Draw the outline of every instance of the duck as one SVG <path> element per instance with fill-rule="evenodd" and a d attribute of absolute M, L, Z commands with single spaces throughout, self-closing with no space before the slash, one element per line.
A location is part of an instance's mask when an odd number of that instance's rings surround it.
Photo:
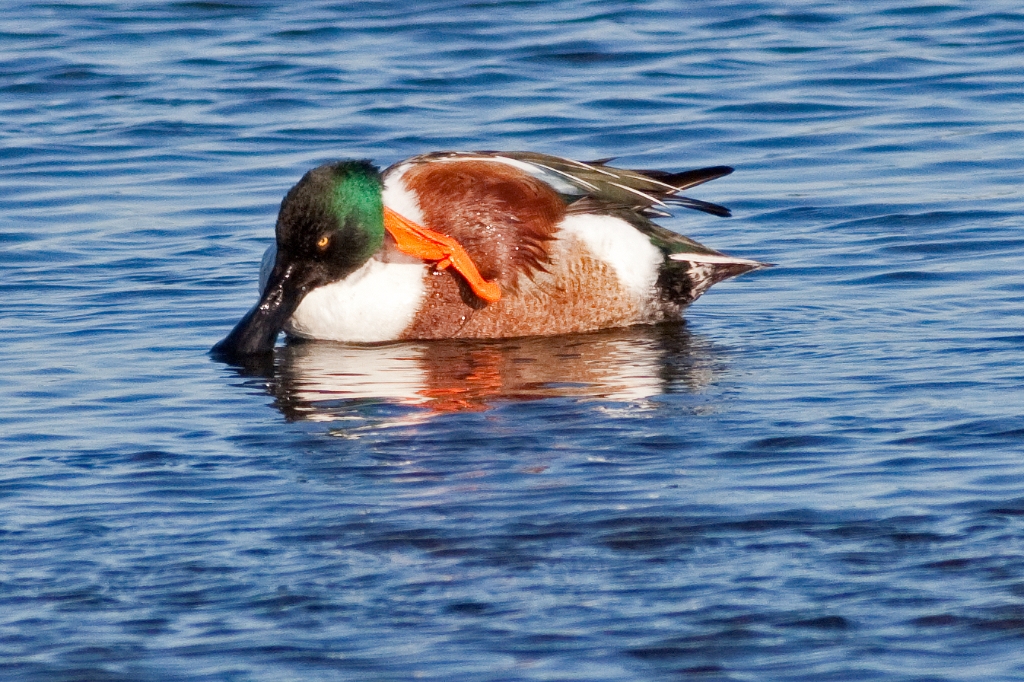
<path fill-rule="evenodd" d="M 490 339 L 578 333 L 682 319 L 683 311 L 714 284 L 770 264 L 727 255 L 653 222 L 675 206 L 724 217 L 731 215 L 726 207 L 681 195 L 683 191 L 734 172 L 730 166 L 716 166 L 678 172 L 613 167 L 611 158 L 585 162 L 534 152 L 444 152 L 425 153 L 394 164 L 382 171 L 368 159 L 328 162 L 309 171 L 283 197 L 275 228 L 275 243 L 267 249 L 260 269 L 260 299 L 212 350 L 214 357 L 227 360 L 272 352 L 281 331 L 291 338 L 365 344 L 434 339 Z"/>

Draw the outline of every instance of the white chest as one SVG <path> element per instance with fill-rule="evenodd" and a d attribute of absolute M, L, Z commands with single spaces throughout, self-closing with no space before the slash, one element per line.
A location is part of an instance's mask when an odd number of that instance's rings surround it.
<path fill-rule="evenodd" d="M 422 263 L 388 263 L 372 259 L 342 281 L 318 288 L 306 295 L 284 328 L 288 334 L 303 338 L 364 343 L 395 341 L 410 324 L 423 302 L 425 291 L 423 280 L 427 267 Z M 271 246 L 264 258 L 265 265 L 269 262 L 272 268 L 275 248 Z M 261 291 L 267 278 L 261 276 Z M 269 275 L 269 268 L 263 268 Z"/>

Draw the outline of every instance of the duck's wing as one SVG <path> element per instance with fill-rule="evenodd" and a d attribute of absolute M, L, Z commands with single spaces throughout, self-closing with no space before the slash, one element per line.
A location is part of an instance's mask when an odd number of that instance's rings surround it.
<path fill-rule="evenodd" d="M 608 159 L 585 162 L 531 152 L 491 153 L 531 166 L 534 175 L 543 179 L 565 196 L 588 197 L 612 204 L 626 206 L 649 215 L 665 215 L 669 206 L 679 206 L 725 217 L 731 214 L 726 207 L 680 195 L 682 191 L 732 173 L 733 169 L 727 166 L 717 166 L 691 170 L 676 173 L 657 170 L 623 169 L 607 165 Z"/>
<path fill-rule="evenodd" d="M 738 273 L 766 265 L 755 261 L 731 257 L 654 223 L 650 218 L 670 215 L 666 209 L 676 205 L 720 216 L 730 216 L 728 208 L 680 195 L 682 191 L 729 174 L 734 170 L 727 166 L 716 166 L 679 172 L 641 169 L 622 169 L 607 165 L 611 158 L 584 162 L 533 152 L 506 152 L 490 151 L 462 152 L 446 151 L 420 155 L 394 165 L 385 171 L 385 177 L 394 172 L 403 173 L 411 167 L 427 164 L 463 161 L 490 161 L 512 166 L 539 180 L 559 194 L 567 206 L 567 213 L 611 215 L 625 220 L 649 238 L 669 260 L 720 265 Z"/>
<path fill-rule="evenodd" d="M 533 153 L 513 153 L 507 155 L 523 162 L 540 165 L 548 172 L 557 174 L 562 181 L 572 184 L 582 192 L 582 196 L 569 203 L 569 214 L 594 214 L 613 215 L 629 223 L 646 236 L 671 261 L 708 265 L 716 274 L 715 281 L 770 265 L 762 262 L 730 256 L 654 223 L 650 218 L 669 215 L 665 209 L 669 206 L 680 206 L 724 217 L 731 215 L 727 208 L 681 195 L 681 191 L 730 174 L 734 169 L 727 166 L 715 166 L 679 172 L 642 169 L 620 169 L 606 165 L 611 159 L 581 162 Z"/>
<path fill-rule="evenodd" d="M 722 206 L 684 196 L 679 192 L 732 173 L 733 169 L 727 166 L 716 166 L 675 173 L 657 170 L 635 169 L 624 169 L 606 165 L 612 158 L 586 162 L 533 152 L 504 152 L 492 151 L 462 152 L 446 151 L 420 155 L 394 165 L 385 171 L 385 176 L 398 169 L 405 169 L 410 165 L 442 161 L 484 160 L 503 163 L 516 167 L 549 185 L 570 204 L 579 199 L 586 197 L 654 216 L 668 216 L 667 209 L 672 206 L 688 208 L 724 217 L 730 215 L 730 211 Z"/>

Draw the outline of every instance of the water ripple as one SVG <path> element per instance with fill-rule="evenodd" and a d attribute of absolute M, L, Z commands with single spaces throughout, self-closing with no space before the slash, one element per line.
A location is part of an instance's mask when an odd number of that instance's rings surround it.
<path fill-rule="evenodd" d="M 1024 14 L 1002 3 L 767 6 L 759 3 L 495 2 L 453 4 L 176 2 L 135 6 L 35 3 L 7 7 L 0 33 L 0 155 L 4 321 L 3 475 L 0 479 L 0 675 L 6 679 L 680 679 L 1020 679 L 1024 586 L 1024 426 L 1019 405 L 1024 363 L 1019 110 Z M 726 251 L 779 263 L 775 268 L 717 286 L 689 311 L 687 324 L 550 339 L 357 347 L 295 343 L 281 346 L 271 363 L 234 371 L 205 354 L 254 299 L 257 270 L 283 193 L 311 166 L 336 157 L 372 158 L 382 165 L 435 148 L 526 148 L 653 169 L 730 163 L 738 172 L 708 186 L 708 198 L 735 209 L 731 220 L 681 214 L 663 223 Z"/>

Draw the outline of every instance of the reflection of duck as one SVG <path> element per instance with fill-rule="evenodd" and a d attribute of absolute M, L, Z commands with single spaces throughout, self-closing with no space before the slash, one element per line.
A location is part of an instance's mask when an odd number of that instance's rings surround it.
<path fill-rule="evenodd" d="M 761 267 L 761 263 L 720 253 L 651 222 L 671 204 L 725 216 L 726 208 L 683 196 L 679 192 L 732 172 L 722 165 L 677 173 L 613 168 L 602 161 L 585 163 L 530 152 L 445 152 L 414 157 L 381 173 L 367 161 L 348 161 L 324 165 L 307 173 L 283 200 L 276 228 L 276 244 L 265 257 L 261 300 L 213 350 L 217 357 L 231 361 L 272 351 L 280 329 L 300 338 L 370 343 L 403 340 L 459 338 L 501 338 L 572 333 L 680 319 L 683 309 L 718 281 Z"/>
<path fill-rule="evenodd" d="M 426 408 L 427 413 L 485 410 L 501 401 L 519 401 L 558 397 L 576 397 L 613 402 L 639 402 L 666 392 L 698 390 L 710 383 L 717 371 L 718 361 L 709 345 L 676 325 L 611 330 L 589 334 L 488 341 L 453 340 L 372 346 L 356 346 L 328 343 L 292 343 L 278 350 L 269 385 L 278 406 L 288 419 L 331 421 L 363 413 L 368 405 L 390 404 Z"/>

